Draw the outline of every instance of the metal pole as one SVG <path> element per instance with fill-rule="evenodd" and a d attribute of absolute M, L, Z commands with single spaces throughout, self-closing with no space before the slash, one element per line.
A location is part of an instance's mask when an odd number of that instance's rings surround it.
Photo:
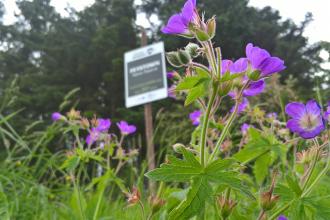
<path fill-rule="evenodd" d="M 144 105 L 144 110 L 145 126 L 145 130 L 147 145 L 147 149 L 146 156 L 148 164 L 148 170 L 152 170 L 155 169 L 155 153 L 153 139 L 153 124 L 152 111 L 152 107 L 151 103 L 148 103 Z M 147 36 L 144 28 L 142 28 L 141 45 L 142 47 L 147 45 Z M 151 193 L 155 193 L 155 186 L 154 182 L 150 181 L 149 182 L 149 189 Z"/>

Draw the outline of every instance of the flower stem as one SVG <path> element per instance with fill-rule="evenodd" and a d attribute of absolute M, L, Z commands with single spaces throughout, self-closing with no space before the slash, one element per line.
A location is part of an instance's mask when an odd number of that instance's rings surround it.
<path fill-rule="evenodd" d="M 218 84 L 216 84 L 213 88 L 212 94 L 210 99 L 209 100 L 203 122 L 201 135 L 200 154 L 201 160 L 201 164 L 204 168 L 205 164 L 205 151 L 206 141 L 207 129 L 208 129 L 210 113 L 218 90 Z"/>
<path fill-rule="evenodd" d="M 247 81 L 245 85 L 242 88 L 239 94 L 235 104 L 234 110 L 227 121 L 225 126 L 220 136 L 220 137 L 217 142 L 214 150 L 211 155 L 209 159 L 209 162 L 212 162 L 215 156 L 219 150 L 221 145 L 223 142 L 228 133 L 229 130 L 234 119 L 237 114 L 237 113 L 239 106 L 240 102 L 239 100 L 241 99 L 244 89 L 249 85 L 250 81 Z"/>

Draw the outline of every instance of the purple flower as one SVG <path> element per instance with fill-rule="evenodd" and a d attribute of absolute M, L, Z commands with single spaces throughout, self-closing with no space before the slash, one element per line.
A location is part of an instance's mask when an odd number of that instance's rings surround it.
<path fill-rule="evenodd" d="M 224 73 L 229 72 L 233 74 L 236 73 L 241 73 L 246 71 L 248 67 L 248 60 L 245 58 L 241 58 L 234 62 L 230 60 L 226 59 L 222 60 L 221 71 L 222 76 Z"/>
<path fill-rule="evenodd" d="M 242 101 L 238 106 L 237 114 L 239 114 L 246 110 L 246 108 L 247 108 L 249 104 L 248 99 L 244 97 Z M 234 112 L 235 107 L 232 107 L 230 112 Z"/>
<path fill-rule="evenodd" d="M 176 85 L 172 84 L 174 85 L 171 85 L 168 89 L 168 97 L 175 99 L 177 98 L 176 95 L 175 89 L 176 91 Z"/>
<path fill-rule="evenodd" d="M 278 115 L 276 112 L 271 112 L 273 113 L 269 113 L 265 116 L 268 117 L 266 118 L 277 119 Z"/>
<path fill-rule="evenodd" d="M 134 133 L 136 130 L 136 126 L 132 125 L 130 125 L 125 121 L 119 121 L 121 122 L 117 123 L 117 125 L 120 130 L 122 135 L 128 135 Z"/>
<path fill-rule="evenodd" d="M 225 73 L 230 71 L 230 67 L 233 65 L 233 61 L 225 59 L 221 61 L 221 73 L 222 75 L 225 74 Z"/>
<path fill-rule="evenodd" d="M 301 103 L 295 102 L 290 103 L 286 106 L 285 110 L 288 115 L 292 118 L 287 122 L 287 126 L 291 131 L 296 133 L 304 139 L 308 139 L 313 138 L 320 134 L 325 128 L 325 125 L 322 118 L 321 113 L 321 108 L 315 100 L 310 100 L 305 105 Z"/>
<path fill-rule="evenodd" d="M 181 12 L 170 17 L 167 24 L 161 31 L 165 34 L 189 34 L 189 24 L 193 22 L 196 19 L 197 15 L 195 11 L 196 9 L 196 0 L 187 0 L 182 9 Z"/>
<path fill-rule="evenodd" d="M 233 63 L 234 64 L 230 66 L 230 72 L 233 73 L 241 73 L 246 71 L 248 67 L 248 59 L 246 58 L 241 58 L 239 59 Z"/>
<path fill-rule="evenodd" d="M 195 110 L 195 111 L 189 114 L 189 117 L 192 122 L 192 123 L 194 126 L 198 126 L 200 123 L 200 119 L 202 112 L 198 110 Z"/>
<path fill-rule="evenodd" d="M 255 96 L 263 92 L 265 88 L 266 84 L 264 81 L 265 80 L 258 80 L 260 81 L 251 82 L 248 87 L 249 88 L 247 88 L 243 91 L 243 95 L 246 96 Z"/>
<path fill-rule="evenodd" d="M 111 124 L 111 120 L 109 119 L 103 119 L 101 118 L 97 120 L 97 125 L 96 129 L 100 132 L 105 132 L 110 128 Z"/>
<path fill-rule="evenodd" d="M 53 121 L 57 121 L 64 117 L 63 115 L 58 112 L 53 112 L 55 113 L 52 113 L 51 117 Z"/>
<path fill-rule="evenodd" d="M 99 139 L 100 135 L 100 131 L 96 128 L 92 128 L 89 133 L 89 134 L 86 138 L 86 142 L 88 145 L 92 145 L 94 143 Z"/>
<path fill-rule="evenodd" d="M 253 126 L 246 123 L 244 123 L 241 127 L 241 133 L 244 135 L 246 135 L 249 128 L 253 127 Z"/>
<path fill-rule="evenodd" d="M 277 219 L 278 220 L 288 220 L 284 215 L 280 215 Z"/>
<path fill-rule="evenodd" d="M 249 61 L 253 71 L 257 70 L 261 72 L 261 77 L 266 77 L 277 72 L 279 72 L 285 69 L 287 67 L 284 65 L 284 61 L 277 57 L 273 57 L 264 49 L 257 47 L 256 47 L 252 45 L 254 44 L 250 43 L 246 46 L 246 55 Z"/>
<path fill-rule="evenodd" d="M 167 72 L 167 78 L 169 79 L 173 79 L 175 74 L 172 70 L 171 72 Z"/>

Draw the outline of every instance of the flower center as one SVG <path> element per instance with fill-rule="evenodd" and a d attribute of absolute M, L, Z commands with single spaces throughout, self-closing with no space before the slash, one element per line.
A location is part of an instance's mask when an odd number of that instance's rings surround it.
<path fill-rule="evenodd" d="M 304 129 L 309 130 L 313 130 L 318 124 L 318 119 L 317 115 L 313 115 L 308 113 L 306 114 L 301 118 L 300 123 L 301 127 Z"/>

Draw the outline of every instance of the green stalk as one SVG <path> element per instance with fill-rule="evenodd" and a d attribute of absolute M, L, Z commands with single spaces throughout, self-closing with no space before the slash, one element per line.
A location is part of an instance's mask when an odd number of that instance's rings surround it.
<path fill-rule="evenodd" d="M 217 142 L 214 150 L 211 155 L 209 159 L 209 162 L 212 162 L 217 152 L 219 151 L 220 147 L 224 140 L 227 135 L 232 123 L 235 118 L 235 117 L 237 114 L 238 108 L 240 103 L 239 100 L 241 99 L 244 89 L 249 85 L 250 81 L 247 81 L 245 85 L 242 88 L 239 94 L 235 104 L 234 110 L 230 116 L 220 136 L 220 137 Z"/>
<path fill-rule="evenodd" d="M 209 123 L 209 118 L 212 107 L 214 103 L 215 98 L 218 90 L 218 84 L 216 84 L 213 88 L 212 94 L 210 99 L 209 100 L 203 122 L 201 136 L 200 154 L 201 160 L 201 164 L 204 168 L 205 164 L 205 153 L 206 139 L 207 131 Z"/>

